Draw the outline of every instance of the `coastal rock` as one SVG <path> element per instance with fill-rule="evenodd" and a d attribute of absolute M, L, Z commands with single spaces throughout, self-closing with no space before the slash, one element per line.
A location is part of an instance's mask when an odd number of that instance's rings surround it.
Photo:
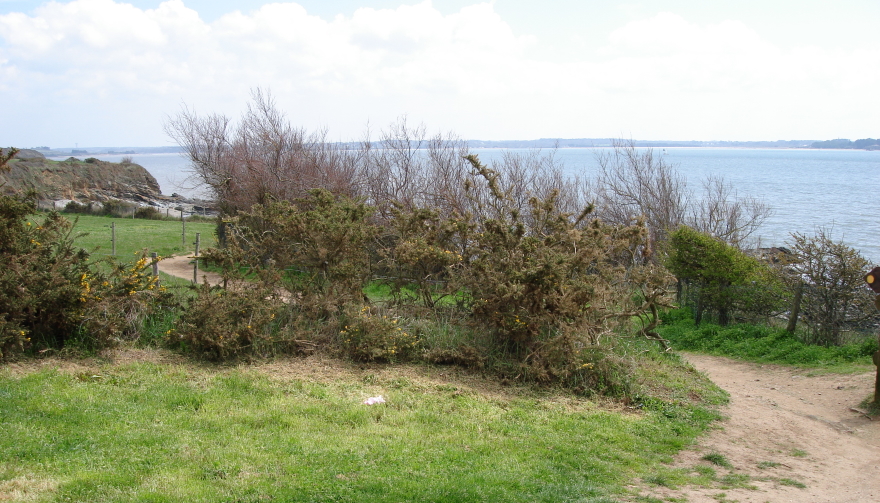
<path fill-rule="evenodd" d="M 162 198 L 158 182 L 148 171 L 138 164 L 130 163 L 113 163 L 91 158 L 80 160 L 72 157 L 64 161 L 53 161 L 45 159 L 38 151 L 20 151 L 16 158 L 9 162 L 10 171 L 0 174 L 0 192 L 7 194 L 20 193 L 29 190 L 34 190 L 40 199 L 65 199 L 83 202 L 92 201 L 102 202 L 113 199 L 142 203 L 151 203 Z M 33 156 L 30 152 L 36 153 L 40 157 Z"/>

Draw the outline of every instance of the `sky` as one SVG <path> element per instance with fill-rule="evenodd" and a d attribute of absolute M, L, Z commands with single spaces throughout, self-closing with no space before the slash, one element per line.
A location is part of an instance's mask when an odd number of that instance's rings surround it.
<path fill-rule="evenodd" d="M 147 146 L 174 145 L 162 126 L 185 107 L 201 114 L 219 113 L 234 119 L 242 114 L 254 89 L 268 90 L 293 125 L 311 130 L 326 129 L 331 140 L 349 141 L 371 136 L 404 116 L 409 124 L 423 123 L 429 132 L 451 132 L 464 139 L 523 140 L 542 138 L 629 138 L 641 140 L 790 140 L 879 137 L 880 129 L 880 3 L 875 0 L 739 0 L 735 2 L 696 0 L 631 1 L 597 0 L 364 0 L 239 1 L 219 0 L 0 0 L 0 97 L 4 116 L 0 123 L 0 144 L 21 147 Z"/>

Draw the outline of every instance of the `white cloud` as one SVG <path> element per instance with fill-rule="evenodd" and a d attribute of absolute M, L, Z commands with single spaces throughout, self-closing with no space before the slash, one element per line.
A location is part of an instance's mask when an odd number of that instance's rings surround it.
<path fill-rule="evenodd" d="M 249 87 L 269 87 L 294 120 L 310 127 L 327 124 L 339 138 L 355 138 L 367 120 L 380 124 L 406 113 L 432 127 L 458 130 L 467 137 L 507 138 L 603 136 L 621 134 L 644 138 L 742 138 L 745 130 L 762 139 L 779 131 L 780 137 L 797 137 L 806 108 L 831 116 L 835 112 L 817 101 L 852 107 L 880 85 L 880 54 L 875 46 L 856 53 L 833 53 L 813 48 L 780 49 L 736 19 L 699 25 L 671 12 L 633 21 L 612 32 L 603 48 L 583 47 L 582 58 L 557 63 L 535 55 L 535 37 L 515 33 L 490 3 L 479 3 L 445 16 L 428 2 L 391 9 L 364 8 L 329 20 L 313 16 L 295 2 L 268 4 L 251 13 L 231 12 L 208 24 L 180 0 L 169 0 L 148 11 L 112 0 L 76 0 L 66 3 L 47 2 L 30 16 L 19 13 L 0 15 L 0 73 L 4 90 L 22 101 L 63 108 L 74 102 L 82 109 L 101 109 L 103 117 L 113 117 L 114 108 L 139 116 L 140 125 L 91 123 L 93 130 L 117 134 L 127 127 L 157 143 L 164 114 L 175 113 L 182 101 L 203 110 L 236 114 L 246 99 Z"/>

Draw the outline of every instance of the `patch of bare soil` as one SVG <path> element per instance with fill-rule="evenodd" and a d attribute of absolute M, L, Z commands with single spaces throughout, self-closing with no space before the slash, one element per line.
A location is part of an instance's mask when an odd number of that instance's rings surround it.
<path fill-rule="evenodd" d="M 860 402 L 873 394 L 875 372 L 850 375 L 812 375 L 807 371 L 777 366 L 746 363 L 718 357 L 687 354 L 687 360 L 730 394 L 730 403 L 722 412 L 728 417 L 694 447 L 679 454 L 673 466 L 690 469 L 700 465 L 716 468 L 719 480 L 729 472 L 739 477 L 739 484 L 717 482 L 711 487 L 681 487 L 674 489 L 658 486 L 641 487 L 641 494 L 661 501 L 714 502 L 795 502 L 844 503 L 880 501 L 880 417 L 874 420 L 855 410 Z M 703 459 L 707 454 L 721 454 L 734 468 L 728 470 Z"/>
<path fill-rule="evenodd" d="M 186 255 L 179 255 L 165 258 L 159 261 L 159 270 L 169 275 L 184 279 L 192 280 L 194 273 L 194 260 L 192 256 Z M 199 270 L 198 277 L 199 282 L 207 281 L 211 286 L 222 284 L 222 277 L 217 273 Z"/>

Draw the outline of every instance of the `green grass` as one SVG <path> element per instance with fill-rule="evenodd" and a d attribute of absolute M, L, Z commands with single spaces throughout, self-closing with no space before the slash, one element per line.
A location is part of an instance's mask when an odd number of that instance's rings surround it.
<path fill-rule="evenodd" d="M 796 336 L 782 329 L 759 325 L 741 324 L 724 327 L 706 323 L 696 326 L 690 319 L 676 319 L 665 323 L 658 328 L 660 335 L 669 340 L 675 350 L 693 351 L 763 363 L 771 363 L 821 368 L 841 372 L 863 371 L 865 367 L 871 365 L 871 355 L 877 348 L 877 341 L 873 337 L 860 344 L 853 344 L 837 347 L 827 347 L 803 343 Z"/>
<path fill-rule="evenodd" d="M 723 455 L 715 452 L 713 452 L 703 456 L 701 459 L 709 462 L 716 465 L 727 468 L 732 469 L 733 467 L 729 460 Z"/>
<path fill-rule="evenodd" d="M 781 484 L 794 487 L 804 489 L 808 486 L 799 481 L 788 478 L 782 478 L 777 481 Z"/>
<path fill-rule="evenodd" d="M 417 370 L 388 377 L 371 373 L 362 378 L 346 373 L 322 381 L 294 376 L 272 378 L 255 370 L 143 363 L 95 365 L 72 373 L 46 369 L 17 375 L 8 370 L 0 372 L 0 500 L 13 493 L 45 501 L 133 502 L 138 501 L 548 501 L 611 502 L 633 478 L 664 478 L 653 471 L 698 435 L 718 415 L 697 404 L 674 403 L 666 407 L 646 405 L 640 413 L 606 411 L 592 402 L 534 390 L 486 393 L 465 383 L 424 379 Z M 380 394 L 388 401 L 383 405 L 366 406 L 363 399 Z M 722 393 L 704 380 L 696 392 L 708 395 Z"/>
<path fill-rule="evenodd" d="M 124 261 L 145 249 L 163 256 L 193 252 L 196 233 L 200 233 L 200 241 L 202 249 L 215 246 L 215 224 L 207 222 L 186 222 L 185 246 L 182 234 L 182 225 L 180 221 L 133 219 L 86 215 L 79 215 L 74 231 L 74 235 L 85 234 L 76 239 L 76 244 L 98 256 L 110 255 L 112 250 L 111 231 L 111 223 L 115 223 L 116 245 L 116 256 Z M 77 215 L 64 215 L 72 221 L 76 219 Z"/>

